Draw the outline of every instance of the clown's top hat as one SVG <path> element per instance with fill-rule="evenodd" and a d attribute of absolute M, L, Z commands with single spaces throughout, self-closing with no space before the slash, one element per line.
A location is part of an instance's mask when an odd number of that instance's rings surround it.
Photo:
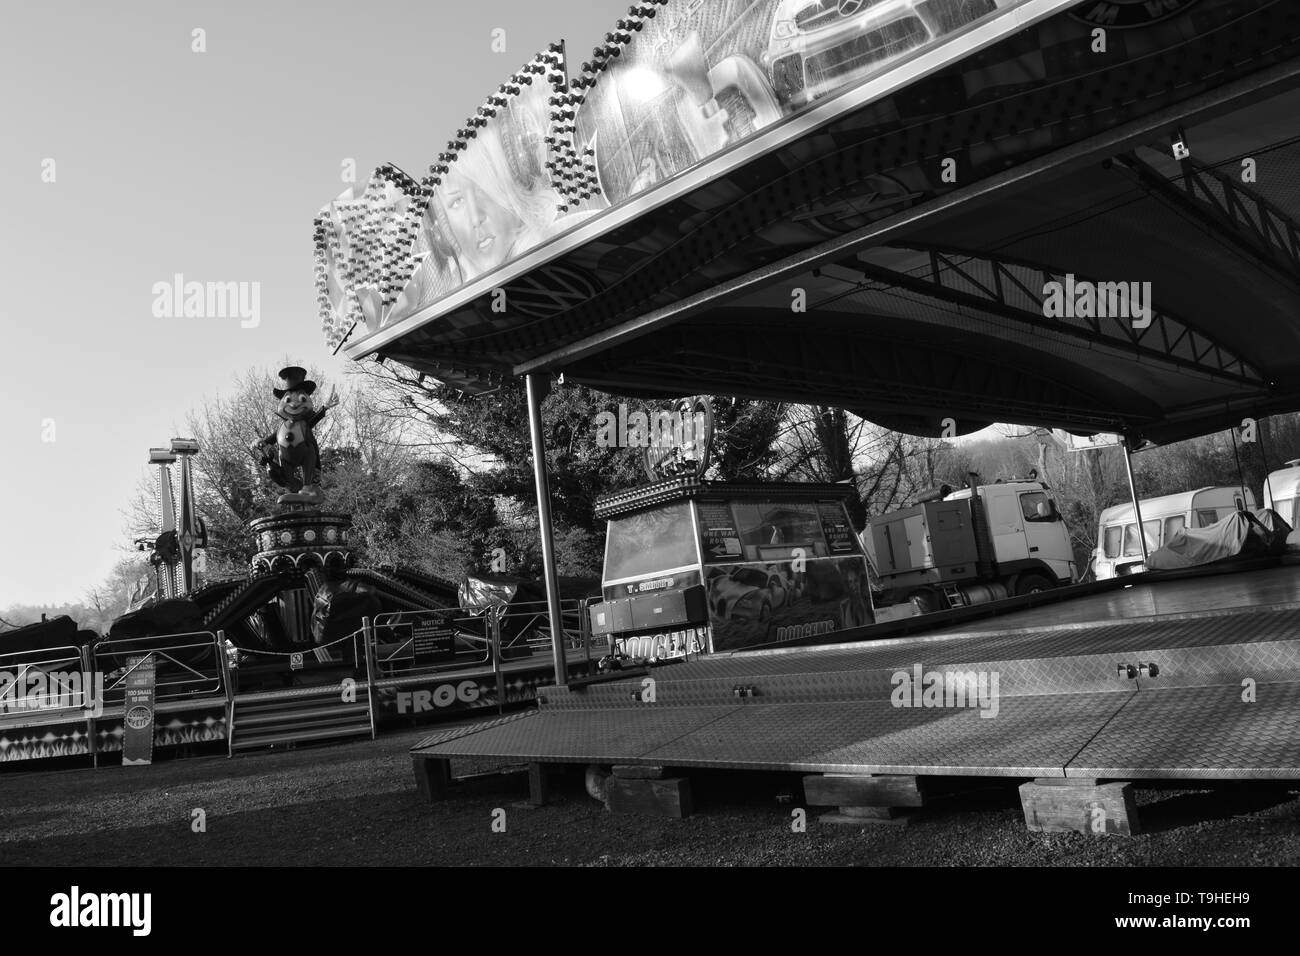
<path fill-rule="evenodd" d="M 291 366 L 283 369 L 278 372 L 282 387 L 273 389 L 273 393 L 277 399 L 281 398 L 289 392 L 300 392 L 306 395 L 312 395 L 316 388 L 316 382 L 306 379 L 306 371 L 303 367 Z"/>

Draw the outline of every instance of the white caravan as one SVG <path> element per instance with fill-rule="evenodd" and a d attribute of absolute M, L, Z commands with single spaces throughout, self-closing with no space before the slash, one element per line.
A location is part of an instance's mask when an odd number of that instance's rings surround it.
<path fill-rule="evenodd" d="M 1300 522 L 1300 458 L 1286 461 L 1284 469 L 1270 473 L 1264 489 L 1265 506 L 1272 509 L 1295 530 Z"/>
<path fill-rule="evenodd" d="M 1141 500 L 1139 503 L 1148 554 L 1168 542 L 1174 533 L 1184 528 L 1207 527 L 1243 508 L 1254 510 L 1257 506 L 1253 492 L 1238 486 L 1211 486 L 1188 492 Z M 1132 502 L 1104 509 L 1099 516 L 1099 528 L 1093 563 L 1094 574 L 1098 581 L 1143 571 L 1141 544 L 1138 540 Z"/>

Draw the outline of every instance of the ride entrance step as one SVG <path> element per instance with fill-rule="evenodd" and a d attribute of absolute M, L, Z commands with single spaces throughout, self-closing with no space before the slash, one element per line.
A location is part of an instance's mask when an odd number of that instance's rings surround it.
<path fill-rule="evenodd" d="M 229 752 L 291 743 L 359 736 L 373 736 L 368 694 L 364 685 L 358 684 L 345 691 L 339 685 L 329 685 L 306 692 L 302 689 L 284 693 L 269 692 L 236 696 L 231 709 Z"/>

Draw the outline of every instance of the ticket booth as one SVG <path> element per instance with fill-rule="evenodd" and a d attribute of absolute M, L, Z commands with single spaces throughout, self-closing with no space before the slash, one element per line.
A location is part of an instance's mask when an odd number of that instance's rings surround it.
<path fill-rule="evenodd" d="M 794 641 L 874 622 L 865 555 L 850 523 L 845 504 L 854 489 L 844 484 L 726 483 L 681 476 L 601 498 L 595 514 L 608 521 L 601 602 L 590 608 L 592 632 L 613 639 L 615 666 L 635 662 L 662 663 L 700 654 L 717 653 Z"/>

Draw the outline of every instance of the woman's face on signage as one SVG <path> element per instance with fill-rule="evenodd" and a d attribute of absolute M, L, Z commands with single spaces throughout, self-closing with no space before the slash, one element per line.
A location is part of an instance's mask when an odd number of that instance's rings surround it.
<path fill-rule="evenodd" d="M 444 181 L 440 193 L 448 227 L 459 249 L 462 263 L 470 274 L 480 274 L 498 266 L 509 258 L 522 223 L 520 219 L 470 179 L 453 169 Z"/>

